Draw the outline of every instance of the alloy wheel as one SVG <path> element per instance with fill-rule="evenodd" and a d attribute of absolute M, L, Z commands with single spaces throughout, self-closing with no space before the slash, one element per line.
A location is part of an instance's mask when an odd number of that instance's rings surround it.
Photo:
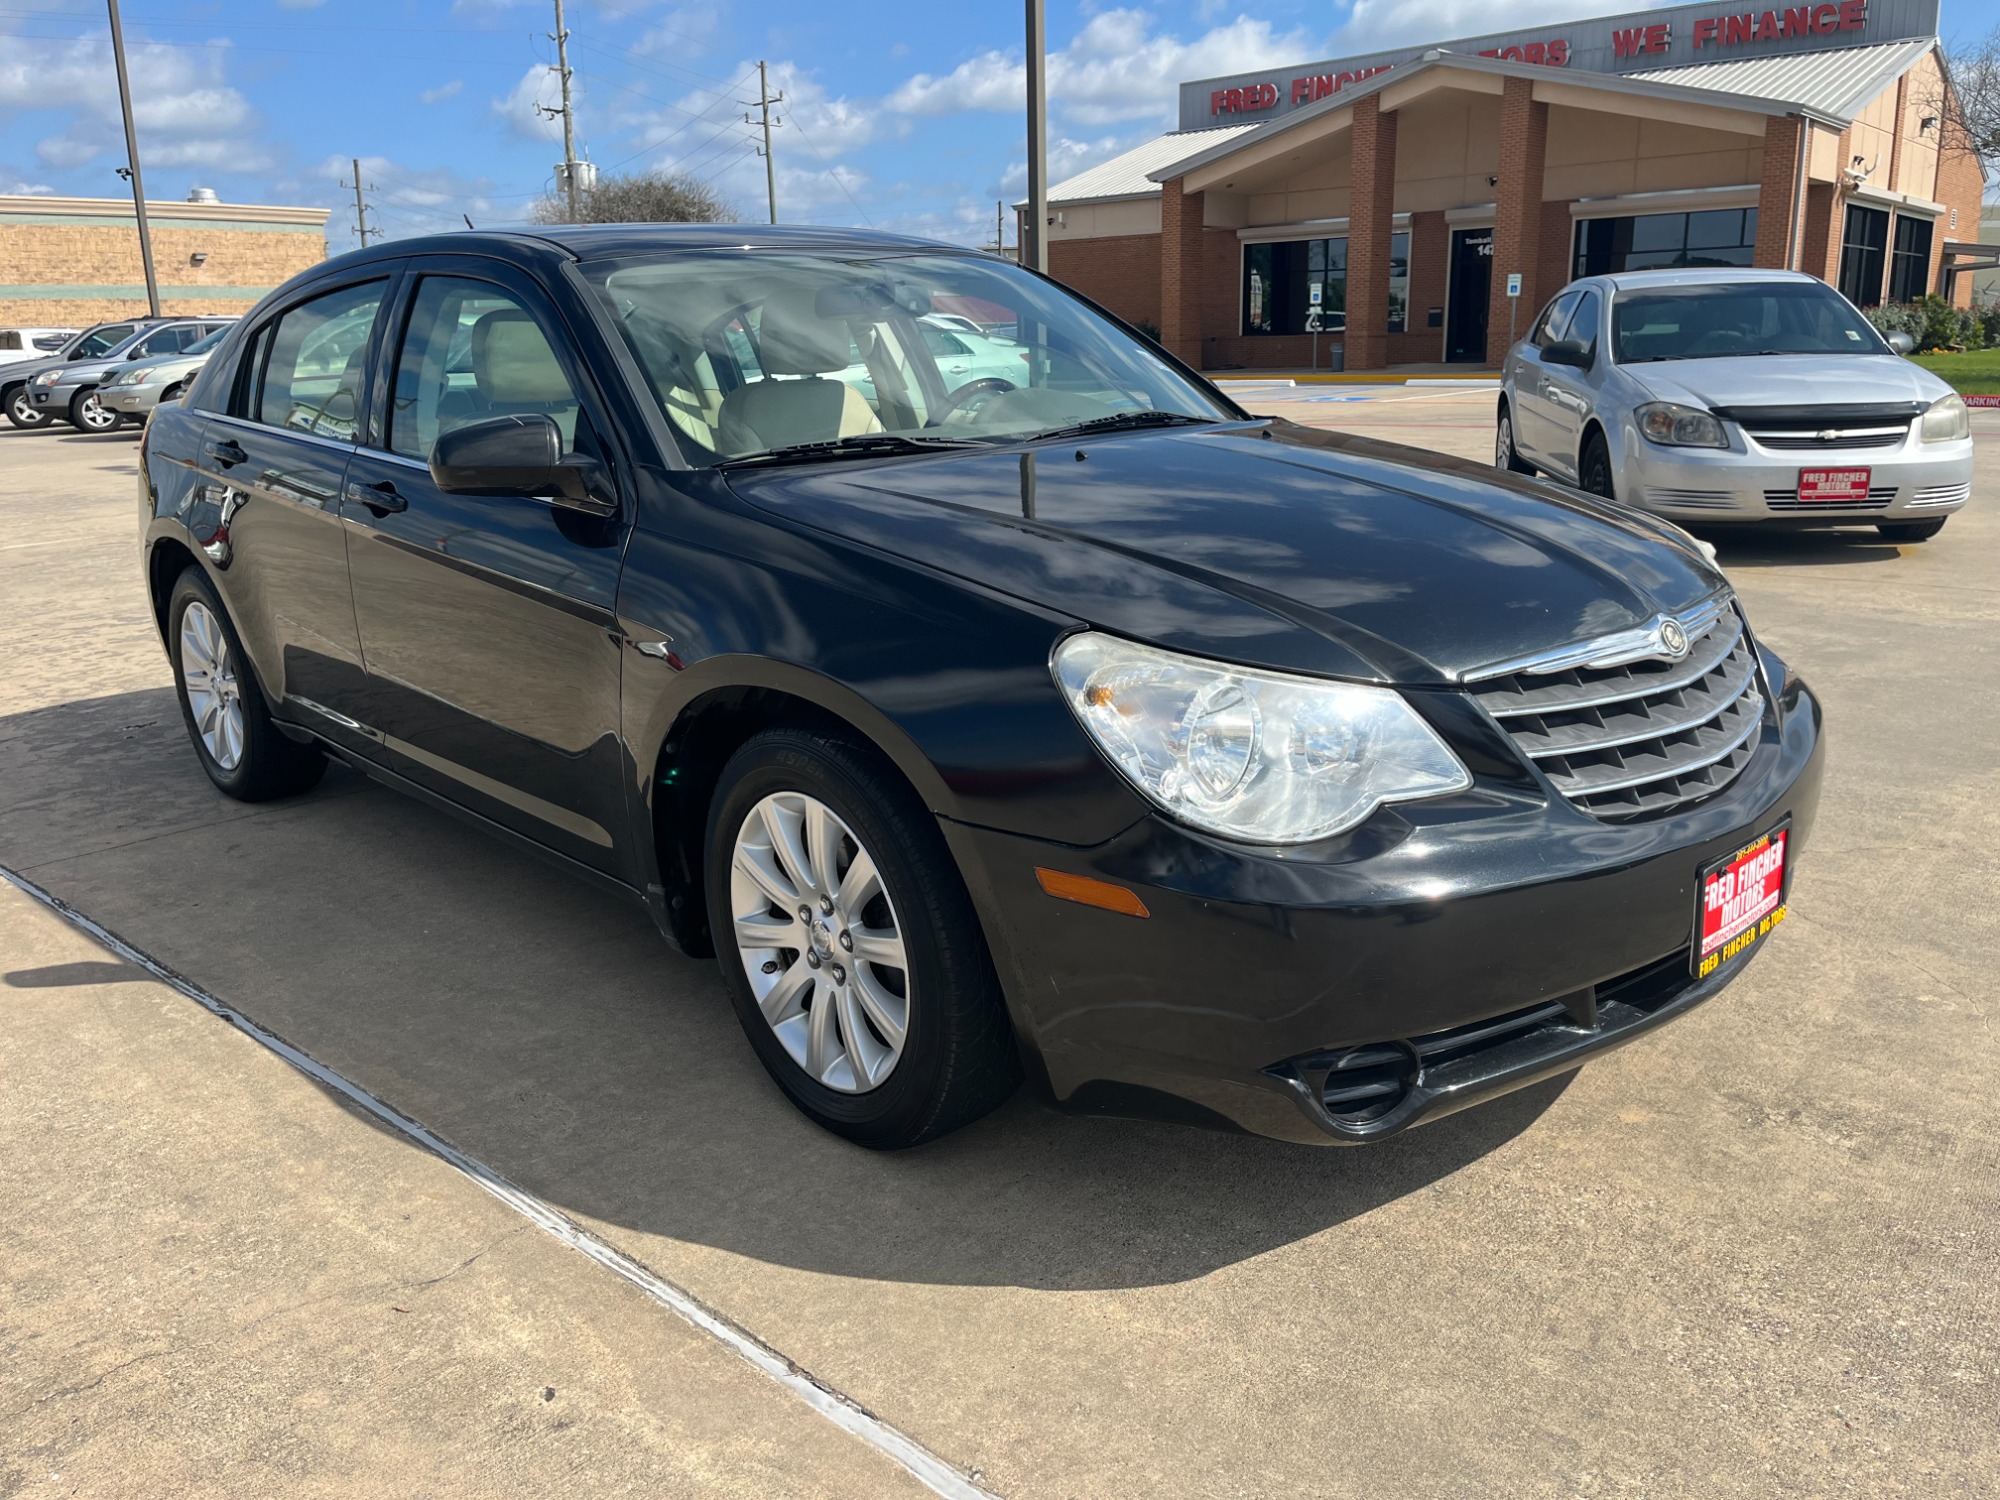
<path fill-rule="evenodd" d="M 10 420 L 18 427 L 32 427 L 42 425 L 42 421 L 32 401 L 29 390 L 24 385 L 9 398 L 8 413 Z"/>
<path fill-rule="evenodd" d="M 794 1062 L 819 1084 L 842 1093 L 863 1094 L 882 1085 L 902 1057 L 910 1019 L 911 975 L 902 928 L 875 860 L 846 823 L 829 806 L 802 792 L 778 792 L 755 804 L 737 831 L 732 853 L 730 907 L 739 958 L 762 1016 Z"/>
<path fill-rule="evenodd" d="M 107 431 L 117 426 L 121 419 L 119 414 L 104 407 L 97 392 L 93 391 L 83 397 L 76 407 L 77 424 L 84 429 L 93 432 Z"/>
<path fill-rule="evenodd" d="M 218 768 L 225 772 L 233 772 L 242 760 L 245 744 L 245 721 L 240 686 L 226 638 L 215 615 L 199 599 L 188 603 L 182 615 L 179 637 L 180 660 L 187 701 L 204 749 Z"/>
<path fill-rule="evenodd" d="M 1495 467 L 1502 470 L 1511 470 L 1514 459 L 1514 452 L 1510 417 L 1503 412 L 1498 419 L 1496 431 L 1495 456 Z"/>

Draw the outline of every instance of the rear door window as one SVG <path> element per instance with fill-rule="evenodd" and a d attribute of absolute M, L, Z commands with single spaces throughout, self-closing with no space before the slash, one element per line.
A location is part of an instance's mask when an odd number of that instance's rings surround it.
<path fill-rule="evenodd" d="M 261 374 L 248 408 L 251 420 L 273 427 L 350 441 L 357 431 L 370 335 L 388 283 L 375 281 L 334 291 L 295 306 L 283 313 L 260 336 Z"/>

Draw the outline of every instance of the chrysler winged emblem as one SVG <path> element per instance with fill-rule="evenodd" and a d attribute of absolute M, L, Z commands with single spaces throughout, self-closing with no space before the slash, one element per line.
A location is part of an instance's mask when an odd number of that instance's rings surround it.
<path fill-rule="evenodd" d="M 1660 645 L 1667 654 L 1676 659 L 1684 657 L 1688 652 L 1690 643 L 1686 632 L 1677 620 L 1669 618 L 1662 621 L 1659 630 Z"/>

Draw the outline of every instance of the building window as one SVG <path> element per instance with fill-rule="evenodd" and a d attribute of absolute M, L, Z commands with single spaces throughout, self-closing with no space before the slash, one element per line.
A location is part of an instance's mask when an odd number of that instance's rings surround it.
<path fill-rule="evenodd" d="M 1241 328 L 1245 334 L 1298 334 L 1312 332 L 1312 288 L 1319 288 L 1318 331 L 1332 332 L 1345 330 L 1348 259 L 1348 238 L 1331 238 L 1251 244 L 1245 246 Z M 1403 332 L 1407 322 L 1410 234 L 1398 232 L 1391 235 L 1388 328 L 1389 332 Z"/>
<path fill-rule="evenodd" d="M 1899 303 L 1914 302 L 1929 290 L 1929 274 L 1933 224 L 1930 219 L 1899 213 L 1895 219 L 1889 283 L 1889 301 Z"/>
<path fill-rule="evenodd" d="M 1573 274 L 1577 277 L 1651 268 L 1753 265 L 1758 210 L 1750 208 L 1579 220 L 1575 232 Z"/>
<path fill-rule="evenodd" d="M 1839 271 L 1838 290 L 1858 308 L 1872 307 L 1881 303 L 1890 215 L 1887 211 L 1850 204 L 1847 208 Z"/>

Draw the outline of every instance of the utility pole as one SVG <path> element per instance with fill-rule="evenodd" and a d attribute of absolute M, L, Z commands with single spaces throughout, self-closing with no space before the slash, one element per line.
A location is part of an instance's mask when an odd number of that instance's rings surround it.
<path fill-rule="evenodd" d="M 561 96 L 560 114 L 563 122 L 564 161 L 562 173 L 571 223 L 580 221 L 580 184 L 574 141 L 574 122 L 571 91 L 572 73 L 567 63 L 566 43 L 569 34 L 565 26 L 563 0 L 554 0 L 556 30 L 552 38 L 556 42 Z"/>
<path fill-rule="evenodd" d="M 361 248 L 366 248 L 369 242 L 369 231 L 367 219 L 367 205 L 364 198 L 359 158 L 351 159 L 353 168 L 353 179 L 351 183 L 342 183 L 343 187 L 352 187 L 355 196 L 356 218 L 355 228 Z M 367 185 L 372 189 L 373 185 Z"/>
<path fill-rule="evenodd" d="M 150 315 L 157 318 L 162 314 L 151 241 L 123 40 L 118 0 L 107 0 L 112 44 L 128 153 L 128 167 L 119 173 L 131 182 Z"/>
<path fill-rule="evenodd" d="M 996 199 L 996 255 L 1004 255 L 1004 201 Z"/>
<path fill-rule="evenodd" d="M 1045 274 L 1048 268 L 1047 250 L 1046 113 L 1046 40 L 1044 0 L 1026 0 L 1026 81 L 1028 199 L 1025 226 L 1026 236 L 1020 247 L 1020 263 Z"/>
<path fill-rule="evenodd" d="M 760 153 L 766 162 L 767 192 L 769 211 L 769 222 L 774 225 L 778 222 L 775 192 L 775 174 L 771 132 L 774 127 L 783 125 L 782 118 L 772 116 L 771 106 L 784 101 L 783 93 L 774 96 L 769 92 L 766 62 L 759 60 L 759 97 L 758 101 L 740 101 L 756 105 L 760 113 L 763 143 Z M 759 123 L 747 113 L 744 118 L 746 124 Z"/>

